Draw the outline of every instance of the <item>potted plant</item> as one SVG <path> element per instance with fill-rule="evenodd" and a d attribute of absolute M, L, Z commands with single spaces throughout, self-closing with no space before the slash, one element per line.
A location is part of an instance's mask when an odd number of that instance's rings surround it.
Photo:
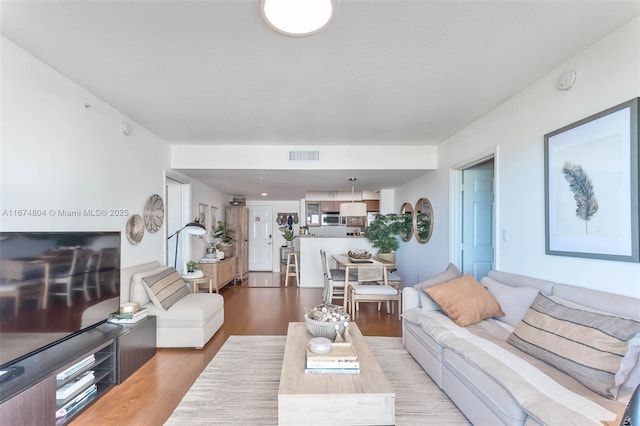
<path fill-rule="evenodd" d="M 380 214 L 376 215 L 374 221 L 370 223 L 365 232 L 365 235 L 371 243 L 373 247 L 379 249 L 378 256 L 384 259 L 391 261 L 395 261 L 395 251 L 400 247 L 399 235 L 403 222 L 398 214 L 391 213 L 386 215 Z"/>
<path fill-rule="evenodd" d="M 220 243 L 218 247 L 224 254 L 225 258 L 228 258 L 233 256 L 235 252 L 235 230 L 226 223 L 222 221 L 218 221 L 216 227 L 212 231 L 214 238 L 219 239 Z"/>
<path fill-rule="evenodd" d="M 283 232 L 283 236 L 287 243 L 285 244 L 289 247 L 293 246 L 293 241 L 296 237 L 293 231 L 293 230 L 284 227 L 284 229 L 281 228 L 282 232 Z"/>
<path fill-rule="evenodd" d="M 199 267 L 198 263 L 192 260 L 189 260 L 186 265 L 187 273 L 188 276 L 196 277 L 200 277 L 204 275 L 203 274 L 200 270 L 199 272 Z"/>

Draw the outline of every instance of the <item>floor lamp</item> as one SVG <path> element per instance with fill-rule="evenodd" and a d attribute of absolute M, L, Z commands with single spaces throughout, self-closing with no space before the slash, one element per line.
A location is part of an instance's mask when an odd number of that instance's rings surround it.
<path fill-rule="evenodd" d="M 166 239 L 169 240 L 174 236 L 176 236 L 176 247 L 174 261 L 174 268 L 177 268 L 177 261 L 179 238 L 180 232 L 184 230 L 188 233 L 194 235 L 203 235 L 207 233 L 205 226 L 199 222 L 197 218 L 191 222 L 186 224 L 186 225 L 179 229 L 173 234 Z"/>

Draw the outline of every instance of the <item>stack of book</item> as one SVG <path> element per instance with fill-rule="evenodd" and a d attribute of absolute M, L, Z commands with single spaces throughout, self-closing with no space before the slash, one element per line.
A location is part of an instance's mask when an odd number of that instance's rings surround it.
<path fill-rule="evenodd" d="M 95 355 L 93 354 L 75 364 L 62 372 L 57 374 L 56 379 L 59 381 L 63 381 L 72 376 L 77 372 L 95 363 Z"/>
<path fill-rule="evenodd" d="M 56 394 L 56 400 L 64 400 L 72 395 L 84 387 L 93 383 L 94 379 L 94 371 L 89 370 L 83 373 L 82 374 L 63 386 L 57 389 Z"/>
<path fill-rule="evenodd" d="M 148 312 L 147 308 L 142 308 L 137 311 L 133 313 L 114 313 L 110 315 L 108 321 L 112 323 L 123 324 L 130 324 L 135 323 L 141 320 L 147 316 Z"/>
<path fill-rule="evenodd" d="M 94 398 L 97 391 L 97 386 L 98 385 L 94 384 L 87 388 L 70 401 L 65 404 L 59 409 L 56 412 L 56 419 L 59 419 L 67 417 L 71 415 L 83 407 L 90 401 Z"/>
<path fill-rule="evenodd" d="M 360 366 L 358 358 L 352 343 L 333 343 L 331 351 L 325 354 L 317 354 L 312 352 L 308 347 L 306 348 L 305 373 L 328 374 L 360 374 Z"/>

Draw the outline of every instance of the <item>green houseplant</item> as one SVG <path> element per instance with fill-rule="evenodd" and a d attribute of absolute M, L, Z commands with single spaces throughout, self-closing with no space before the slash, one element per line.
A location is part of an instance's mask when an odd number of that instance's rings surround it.
<path fill-rule="evenodd" d="M 216 227 L 212 231 L 213 237 L 220 241 L 218 248 L 220 250 L 224 253 L 225 258 L 228 258 L 234 255 L 235 251 L 236 231 L 225 222 L 219 220 Z"/>
<path fill-rule="evenodd" d="M 293 241 L 296 237 L 293 230 L 286 228 L 288 227 L 283 227 L 282 229 L 281 227 L 282 234 L 284 238 L 287 242 L 287 246 L 291 246 Z"/>
<path fill-rule="evenodd" d="M 379 248 L 378 255 L 385 255 L 393 253 L 399 248 L 400 244 L 399 239 L 399 235 L 403 222 L 398 214 L 391 213 L 386 215 L 380 214 L 376 215 L 374 221 L 370 223 L 365 232 L 365 235 L 374 248 Z"/>
<path fill-rule="evenodd" d="M 199 269 L 199 267 L 198 263 L 192 260 L 189 260 L 186 265 L 188 274 L 189 273 L 193 273 Z"/>

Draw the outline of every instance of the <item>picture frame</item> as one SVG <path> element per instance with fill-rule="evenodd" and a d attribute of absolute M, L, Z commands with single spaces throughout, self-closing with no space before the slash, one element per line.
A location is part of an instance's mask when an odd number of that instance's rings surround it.
<path fill-rule="evenodd" d="M 211 222 L 210 225 L 210 230 L 212 230 L 216 227 L 218 219 L 218 208 L 213 206 L 211 206 L 210 211 Z"/>
<path fill-rule="evenodd" d="M 199 212 L 198 219 L 200 224 L 202 224 L 207 230 L 207 219 L 209 206 L 205 204 L 200 203 L 199 206 Z"/>
<path fill-rule="evenodd" d="M 635 98 L 547 134 L 544 137 L 545 185 L 545 254 L 631 262 L 640 262 L 639 243 L 638 189 L 640 185 L 638 174 L 639 151 L 638 146 L 639 98 Z"/>

